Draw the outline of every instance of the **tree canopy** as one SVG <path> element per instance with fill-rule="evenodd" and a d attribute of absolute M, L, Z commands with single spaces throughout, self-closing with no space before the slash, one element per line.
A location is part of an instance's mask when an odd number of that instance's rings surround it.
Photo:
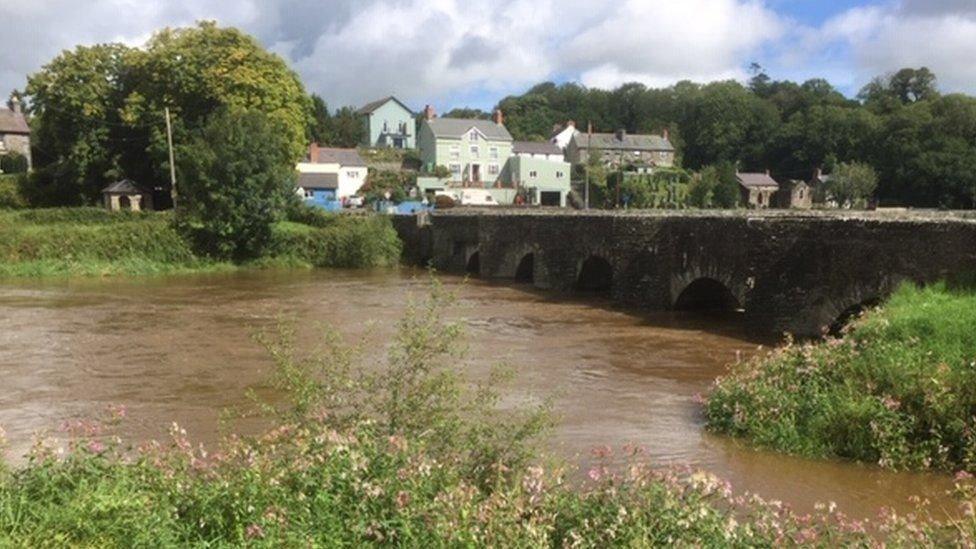
<path fill-rule="evenodd" d="M 124 176 L 158 188 L 168 184 L 169 169 L 165 129 L 164 108 L 170 108 L 175 143 L 187 143 L 213 112 L 224 107 L 257 110 L 267 115 L 285 135 L 289 152 L 296 160 L 304 152 L 312 105 L 299 78 L 280 57 L 265 50 L 254 38 L 234 28 L 222 28 L 211 22 L 203 22 L 193 27 L 160 30 L 140 49 L 118 44 L 83 46 L 62 53 L 27 80 L 26 96 L 30 99 L 39 185 L 50 187 L 41 193 L 68 205 L 95 201 L 104 184 Z"/>

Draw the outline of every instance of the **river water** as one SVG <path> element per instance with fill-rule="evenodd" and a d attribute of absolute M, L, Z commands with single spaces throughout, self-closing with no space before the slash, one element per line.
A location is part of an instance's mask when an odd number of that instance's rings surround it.
<path fill-rule="evenodd" d="M 38 433 L 54 433 L 65 419 L 92 417 L 111 404 L 126 404 L 129 414 L 122 427 L 124 436 L 138 440 L 161 437 L 174 420 L 205 444 L 218 438 L 218 417 L 222 409 L 244 403 L 248 388 L 261 390 L 270 372 L 269 360 L 252 335 L 273 326 L 281 316 L 297 319 L 302 343 L 313 344 L 325 323 L 354 339 L 368 334 L 380 349 L 411 296 L 422 299 L 428 288 L 427 273 L 405 269 L 375 272 L 331 271 L 263 272 L 134 279 L 0 282 L 0 425 L 8 432 L 8 459 L 17 460 Z M 647 447 L 649 459 L 659 465 L 689 465 L 708 470 L 731 481 L 736 491 L 751 491 L 807 511 L 817 502 L 835 501 L 849 516 L 872 517 L 882 505 L 907 512 L 911 495 L 927 496 L 939 506 L 951 506 L 944 494 L 951 484 L 947 476 L 885 472 L 868 466 L 806 460 L 753 450 L 743 443 L 706 433 L 696 400 L 736 357 L 754 354 L 760 342 L 745 335 L 736 318 L 625 310 L 597 298 L 569 299 L 522 287 L 443 277 L 442 282 L 459 297 L 450 315 L 465 321 L 469 358 L 465 363 L 471 375 L 480 376 L 502 361 L 518 372 L 513 385 L 505 390 L 506 402 L 525 402 L 553 396 L 559 424 L 549 440 L 551 450 L 585 467 L 593 446 L 635 444 Z"/>

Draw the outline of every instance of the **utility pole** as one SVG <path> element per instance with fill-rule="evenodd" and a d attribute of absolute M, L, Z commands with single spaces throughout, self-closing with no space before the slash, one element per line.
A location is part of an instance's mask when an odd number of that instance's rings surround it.
<path fill-rule="evenodd" d="M 174 210 L 177 205 L 177 199 L 176 178 L 174 154 L 172 136 L 172 132 L 169 109 L 168 106 L 164 108 L 166 122 L 167 136 L 169 155 L 170 177 L 171 187 L 171 198 L 173 205 Z"/>
<path fill-rule="evenodd" d="M 587 149 L 587 158 L 585 159 L 586 173 L 584 193 L 584 209 L 589 210 L 589 198 L 590 176 L 589 156 L 592 154 L 591 146 L 592 126 L 592 122 L 588 120 Z"/>

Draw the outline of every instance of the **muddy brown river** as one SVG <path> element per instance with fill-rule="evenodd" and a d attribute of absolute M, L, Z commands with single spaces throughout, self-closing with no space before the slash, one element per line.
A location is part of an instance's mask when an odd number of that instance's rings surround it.
<path fill-rule="evenodd" d="M 271 364 L 252 334 L 273 325 L 281 315 L 297 318 L 305 344 L 316 340 L 319 324 L 330 324 L 351 338 L 371 334 L 379 350 L 411 295 L 421 299 L 427 290 L 426 273 L 405 269 L 394 272 L 313 271 L 307 272 L 258 272 L 159 278 L 53 281 L 0 281 L 0 423 L 8 437 L 7 459 L 15 461 L 27 450 L 37 433 L 55 433 L 64 419 L 94 416 L 110 404 L 126 404 L 130 415 L 122 427 L 124 436 L 138 440 L 161 437 L 175 420 L 195 439 L 207 443 L 218 438 L 218 416 L 224 408 L 244 403 L 247 388 L 262 388 Z M 834 501 L 849 515 L 871 518 L 883 505 L 907 512 L 912 494 L 930 498 L 937 506 L 952 506 L 944 494 L 951 484 L 947 476 L 885 472 L 869 466 L 806 460 L 753 450 L 744 443 L 706 433 L 696 399 L 738 354 L 751 355 L 761 342 L 747 337 L 735 317 L 710 317 L 692 313 L 655 313 L 620 309 L 598 299 L 564 299 L 528 288 L 442 277 L 445 286 L 456 291 L 459 301 L 450 314 L 465 321 L 471 375 L 485 374 L 495 363 L 506 362 L 518 372 L 514 384 L 505 390 L 506 402 L 524 402 L 554 396 L 559 425 L 548 440 L 551 450 L 584 466 L 594 446 L 634 443 L 646 447 L 654 464 L 701 467 L 731 481 L 735 490 L 754 492 L 807 511 L 816 502 Z"/>

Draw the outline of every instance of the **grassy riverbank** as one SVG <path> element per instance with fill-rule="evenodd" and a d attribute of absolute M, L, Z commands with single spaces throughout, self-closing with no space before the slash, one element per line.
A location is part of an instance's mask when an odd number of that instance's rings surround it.
<path fill-rule="evenodd" d="M 719 380 L 706 403 L 708 426 L 716 431 L 747 438 L 764 447 L 811 457 L 836 457 L 874 463 L 893 468 L 976 471 L 976 292 L 937 285 L 921 289 L 911 286 L 901 287 L 882 308 L 868 313 L 855 323 L 843 337 L 806 345 L 792 345 L 735 367 L 730 375 Z"/>
<path fill-rule="evenodd" d="M 134 275 L 230 270 L 240 266 L 224 262 L 217 262 L 197 256 L 172 226 L 170 213 L 108 212 L 98 208 L 49 209 L 0 211 L 0 276 L 15 277 Z M 372 216 L 322 216 L 310 218 L 307 223 L 281 222 L 273 226 L 273 237 L 269 252 L 264 257 L 244 266 L 333 267 L 361 268 L 394 264 L 399 260 L 400 244 L 388 219 Z"/>
<path fill-rule="evenodd" d="M 891 545 L 972 543 L 976 525 L 972 518 L 950 524 L 925 520 L 924 511 L 911 520 L 887 514 L 871 525 L 850 520 L 829 507 L 810 516 L 796 516 L 781 505 L 734 495 L 726 484 L 708 474 L 677 470 L 653 471 L 640 464 L 639 450 L 623 449 L 633 465 L 622 468 L 608 465 L 622 461 L 608 450 L 599 451 L 606 464 L 595 464 L 581 485 L 536 449 L 549 422 L 547 408 L 499 408 L 495 388 L 505 380 L 501 373 L 472 385 L 457 372 L 464 371 L 459 326 L 441 321 L 442 306 L 450 300 L 435 288 L 431 299 L 413 308 L 398 325 L 386 363 L 362 364 L 360 354 L 326 332 L 323 353 L 298 351 L 291 327 L 262 338 L 277 367 L 273 385 L 287 397 L 285 405 L 256 407 L 273 418 L 274 427 L 260 437 L 228 438 L 218 449 L 193 447 L 184 431 L 174 425 L 169 440 L 132 450 L 111 436 L 112 425 L 124 420 L 124 409 L 112 409 L 103 422 L 73 422 L 64 429 L 75 438 L 64 454 L 40 443 L 26 466 L 13 470 L 0 467 L 0 546 L 88 546 L 109 547 L 340 546 L 391 545 L 411 547 L 472 546 L 524 547 L 868 545 L 878 531 Z M 976 500 L 964 480 L 960 492 L 965 505 Z"/>

